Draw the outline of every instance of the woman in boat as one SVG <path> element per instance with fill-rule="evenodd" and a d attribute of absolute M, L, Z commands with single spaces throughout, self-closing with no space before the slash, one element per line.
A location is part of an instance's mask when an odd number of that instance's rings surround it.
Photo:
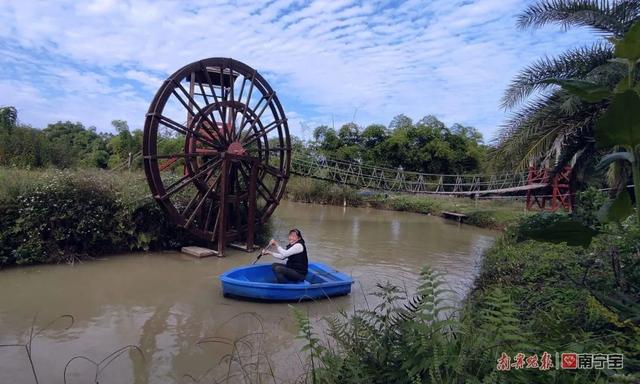
<path fill-rule="evenodd" d="M 265 253 L 282 260 L 286 260 L 286 264 L 278 263 L 272 263 L 272 269 L 279 284 L 290 281 L 297 282 L 304 280 L 308 271 L 308 262 L 306 246 L 300 231 L 296 229 L 289 230 L 288 239 L 289 243 L 284 250 L 276 240 L 272 239 L 269 244 L 270 247 L 275 246 L 278 252 L 265 251 Z"/>

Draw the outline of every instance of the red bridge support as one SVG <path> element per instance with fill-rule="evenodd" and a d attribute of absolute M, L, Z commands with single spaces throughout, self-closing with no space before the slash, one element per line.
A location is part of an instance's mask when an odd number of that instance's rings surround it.
<path fill-rule="evenodd" d="M 537 209 L 550 211 L 554 212 L 561 208 L 567 212 L 571 212 L 572 206 L 572 196 L 570 183 L 572 170 L 573 167 L 567 166 L 549 181 L 549 171 L 545 168 L 538 169 L 530 166 L 527 185 L 538 184 L 548 184 L 546 188 L 531 189 L 527 191 L 526 202 L 526 210 L 532 210 Z"/>

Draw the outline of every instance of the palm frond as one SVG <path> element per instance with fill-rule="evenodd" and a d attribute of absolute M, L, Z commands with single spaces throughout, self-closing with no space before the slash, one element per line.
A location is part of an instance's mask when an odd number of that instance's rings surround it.
<path fill-rule="evenodd" d="M 608 103 L 606 101 L 594 104 L 583 102 L 580 98 L 555 86 L 540 94 L 538 98 L 529 101 L 512 114 L 500 130 L 494 143 L 493 153 L 502 168 L 524 169 L 533 162 L 536 166 L 543 162 L 548 166 L 560 169 L 570 161 L 573 156 L 590 144 L 594 125 Z M 606 61 L 605 57 L 612 54 L 607 46 L 601 46 L 602 60 L 606 62 L 596 65 L 588 60 L 576 60 L 576 69 L 566 69 L 573 72 L 572 78 L 578 78 L 602 85 L 612 90 L 626 74 L 624 66 L 615 62 Z M 523 86 L 520 90 L 533 92 L 536 82 L 541 83 L 545 76 L 554 77 L 551 72 L 534 75 L 532 70 L 529 83 L 521 78 Z M 560 74 L 562 66 L 557 66 L 556 75 Z M 568 61 L 567 68 L 571 68 Z"/>
<path fill-rule="evenodd" d="M 529 6 L 518 16 L 517 25 L 523 29 L 534 27 L 541 27 L 548 24 L 560 24 L 563 28 L 568 29 L 573 26 L 583 26 L 591 28 L 598 32 L 620 37 L 640 15 L 640 2 L 636 0 L 615 1 L 599 0 L 543 0 Z"/>
<path fill-rule="evenodd" d="M 590 104 L 572 101 L 567 102 L 572 96 L 561 90 L 556 90 L 553 94 L 531 101 L 513 115 L 504 125 L 498 135 L 491 154 L 502 160 L 503 167 L 523 169 L 532 163 L 537 165 L 544 162 L 551 166 L 563 167 L 581 149 L 590 142 L 595 122 L 602 111 L 606 102 L 597 104 Z"/>
<path fill-rule="evenodd" d="M 533 159 L 529 158 L 525 159 L 525 154 L 531 151 L 532 143 L 539 142 L 540 138 L 548 134 L 549 130 L 553 129 L 553 118 L 560 109 L 559 105 L 564 101 L 560 97 L 559 92 L 555 92 L 554 94 L 538 98 L 529 102 L 511 116 L 503 125 L 497 135 L 491 155 L 503 160 L 503 164 L 505 168 L 512 168 L 522 161 L 535 160 L 543 156 L 544 152 L 547 148 L 543 147 L 540 153 L 534 154 Z"/>
<path fill-rule="evenodd" d="M 602 43 L 597 43 L 589 47 L 583 47 L 570 50 L 554 58 L 545 57 L 538 60 L 521 71 L 515 78 L 505 92 L 501 103 L 503 108 L 508 109 L 515 107 L 535 91 L 542 91 L 556 86 L 542 81 L 555 78 L 582 78 L 598 67 L 609 63 L 609 61 L 613 56 L 613 50 L 610 44 Z"/>

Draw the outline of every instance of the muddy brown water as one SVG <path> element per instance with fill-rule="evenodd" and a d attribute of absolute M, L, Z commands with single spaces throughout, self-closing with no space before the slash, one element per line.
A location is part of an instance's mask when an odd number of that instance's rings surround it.
<path fill-rule="evenodd" d="M 35 336 L 32 340 L 32 360 L 40 383 L 64 383 L 65 365 L 67 383 L 90 383 L 98 373 L 99 383 L 184 383 L 221 381 L 230 375 L 229 382 L 257 382 L 260 373 L 264 382 L 293 382 L 303 373 L 304 354 L 299 352 L 301 341 L 295 338 L 297 332 L 290 305 L 246 302 L 223 298 L 217 276 L 227 269 L 252 262 L 255 255 L 230 250 L 225 258 L 194 259 L 176 252 L 140 253 L 112 256 L 72 266 L 54 265 L 17 268 L 0 271 L 0 344 L 24 344 L 28 342 L 32 323 Z M 322 328 L 322 317 L 334 313 L 340 308 L 350 311 L 375 305 L 375 283 L 388 281 L 412 292 L 417 285 L 420 268 L 426 264 L 446 274 L 448 284 L 463 297 L 477 272 L 482 252 L 492 244 L 497 232 L 459 224 L 436 217 L 409 213 L 285 202 L 276 211 L 273 220 L 276 239 L 285 244 L 288 229 L 294 227 L 301 229 L 307 243 L 311 260 L 327 263 L 357 280 L 350 296 L 292 306 L 308 314 L 318 328 Z M 35 383 L 25 347 L 2 347 L 0 351 L 0 383 Z M 143 355 L 132 349 L 99 363 L 113 352 L 129 345 L 139 346 Z M 60 318 L 47 328 L 47 324 L 67 313 L 75 319 L 71 326 L 68 318 Z"/>

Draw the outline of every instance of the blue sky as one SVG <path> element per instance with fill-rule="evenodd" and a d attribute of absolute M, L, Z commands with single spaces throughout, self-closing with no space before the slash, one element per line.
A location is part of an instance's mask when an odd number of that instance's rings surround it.
<path fill-rule="evenodd" d="M 0 104 L 17 106 L 21 123 L 39 127 L 60 120 L 79 121 L 100 131 L 112 131 L 110 120 L 125 119 L 132 128 L 141 128 L 147 108 L 157 88 L 167 76 L 187 63 L 207 57 L 230 57 L 244 62 L 261 72 L 277 92 L 285 109 L 292 134 L 308 138 L 315 126 L 323 124 L 339 126 L 352 120 L 361 125 L 376 123 L 388 124 L 395 115 L 402 113 L 416 119 L 431 113 L 449 125 L 456 122 L 477 127 L 489 142 L 509 113 L 499 108 L 501 95 L 518 69 L 545 55 L 553 56 L 569 48 L 589 44 L 598 37 L 586 30 L 565 31 L 556 26 L 533 31 L 520 31 L 515 26 L 515 16 L 530 2 L 510 0 L 353 1 L 349 0 L 311 1 L 281 0 L 255 1 L 126 1 L 106 0 L 84 1 L 4 1 L 0 3 Z"/>

